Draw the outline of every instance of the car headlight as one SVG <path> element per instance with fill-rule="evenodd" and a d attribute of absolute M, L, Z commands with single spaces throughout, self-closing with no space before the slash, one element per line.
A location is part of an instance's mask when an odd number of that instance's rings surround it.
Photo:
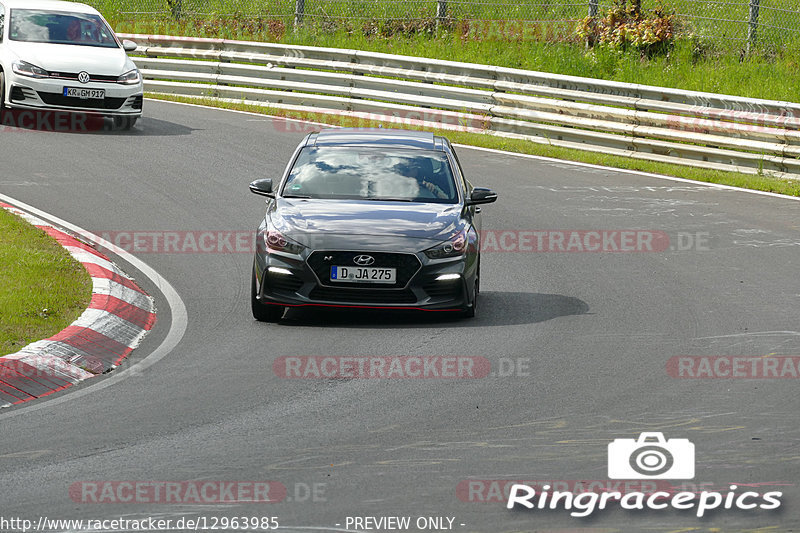
<path fill-rule="evenodd" d="M 117 83 L 128 85 L 138 84 L 141 80 L 141 77 L 138 69 L 134 69 L 119 76 L 117 80 Z"/>
<path fill-rule="evenodd" d="M 268 249 L 278 251 L 299 255 L 303 250 L 305 246 L 290 240 L 285 237 L 279 232 L 275 230 L 268 230 L 263 233 L 264 242 Z"/>
<path fill-rule="evenodd" d="M 17 60 L 12 63 L 12 68 L 13 72 L 19 75 L 36 78 L 49 78 L 50 76 L 49 72 L 37 66 L 21 60 Z"/>
<path fill-rule="evenodd" d="M 468 245 L 467 232 L 465 228 L 447 240 L 423 252 L 431 259 L 436 259 L 459 256 L 465 253 Z"/>

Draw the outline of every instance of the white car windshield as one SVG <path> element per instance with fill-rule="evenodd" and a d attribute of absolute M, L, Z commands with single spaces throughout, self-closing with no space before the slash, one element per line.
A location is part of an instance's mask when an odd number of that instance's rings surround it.
<path fill-rule="evenodd" d="M 33 9 L 12 9 L 10 14 L 9 33 L 9 38 L 14 41 L 90 46 L 105 47 L 119 47 L 112 31 L 99 16 L 88 13 L 80 13 L 37 10 Z"/>

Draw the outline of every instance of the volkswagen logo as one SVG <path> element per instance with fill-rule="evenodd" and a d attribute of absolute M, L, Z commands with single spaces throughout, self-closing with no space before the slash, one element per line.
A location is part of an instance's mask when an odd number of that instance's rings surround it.
<path fill-rule="evenodd" d="M 353 258 L 354 263 L 359 266 L 368 266 L 373 265 L 375 261 L 374 257 L 367 255 L 358 255 Z"/>
<path fill-rule="evenodd" d="M 90 75 L 85 71 L 83 71 L 78 74 L 77 78 L 79 82 L 85 84 L 89 82 L 90 80 Z"/>

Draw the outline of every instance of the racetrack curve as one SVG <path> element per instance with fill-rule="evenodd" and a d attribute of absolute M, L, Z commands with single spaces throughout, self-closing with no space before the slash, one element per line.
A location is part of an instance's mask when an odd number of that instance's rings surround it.
<path fill-rule="evenodd" d="M 398 315 L 292 310 L 279 325 L 256 323 L 249 311 L 250 253 L 134 253 L 173 285 L 187 307 L 188 327 L 179 345 L 158 362 L 107 387 L 85 392 L 109 377 L 99 377 L 55 398 L 0 412 L 0 513 L 3 517 L 96 518 L 275 516 L 288 531 L 344 531 L 347 516 L 454 516 L 453 529 L 464 532 L 561 531 L 572 528 L 616 531 L 670 531 L 685 526 L 733 531 L 774 525 L 776 532 L 800 527 L 800 435 L 796 379 L 677 379 L 667 374 L 667 361 L 676 356 L 800 356 L 800 276 L 800 202 L 607 169 L 513 156 L 461 147 L 458 154 L 471 183 L 496 189 L 500 200 L 483 208 L 485 230 L 647 230 L 668 235 L 672 250 L 625 253 L 488 252 L 482 258 L 482 299 L 478 317 L 469 321 L 430 313 Z M 77 134 L 4 129 L 0 157 L 0 192 L 96 233 L 142 231 L 251 232 L 263 215 L 263 202 L 246 189 L 251 179 L 279 176 L 303 132 L 279 119 L 150 101 L 135 131 Z M 780 510 L 719 510 L 700 520 L 692 512 L 604 510 L 581 520 L 562 510 L 508 511 L 504 502 L 471 502 L 455 489 L 465 480 L 607 480 L 607 445 L 616 438 L 634 438 L 643 430 L 691 440 L 696 449 L 695 485 L 725 489 L 732 483 L 776 485 L 783 494 Z M 517 372 L 478 379 L 282 379 L 272 369 L 276 357 L 307 356 L 475 356 L 489 359 L 495 372 L 507 361 L 523 361 Z M 116 503 L 85 503 L 74 497 L 77 482 L 124 481 L 277 481 L 288 489 L 288 499 L 276 504 Z M 159 323 L 130 358 L 134 366 L 160 345 L 170 327 L 170 307 L 158 288 L 120 258 L 120 264 L 156 299 Z M 511 247 L 520 237 L 508 237 L 498 247 Z M 317 498 L 304 498 L 316 484 Z"/>

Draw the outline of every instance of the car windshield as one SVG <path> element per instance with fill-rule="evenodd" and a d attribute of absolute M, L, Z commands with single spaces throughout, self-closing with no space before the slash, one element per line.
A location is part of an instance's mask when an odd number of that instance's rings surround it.
<path fill-rule="evenodd" d="M 458 203 L 458 195 L 449 163 L 445 154 L 441 152 L 412 149 L 381 149 L 365 147 L 306 147 L 300 153 L 283 188 L 282 196 L 325 199 L 349 199 L 449 203 Z"/>
<path fill-rule="evenodd" d="M 89 46 L 104 47 L 119 47 L 112 31 L 98 15 L 87 13 L 64 12 L 29 9 L 12 9 L 10 14 L 9 39 L 16 41 Z"/>

